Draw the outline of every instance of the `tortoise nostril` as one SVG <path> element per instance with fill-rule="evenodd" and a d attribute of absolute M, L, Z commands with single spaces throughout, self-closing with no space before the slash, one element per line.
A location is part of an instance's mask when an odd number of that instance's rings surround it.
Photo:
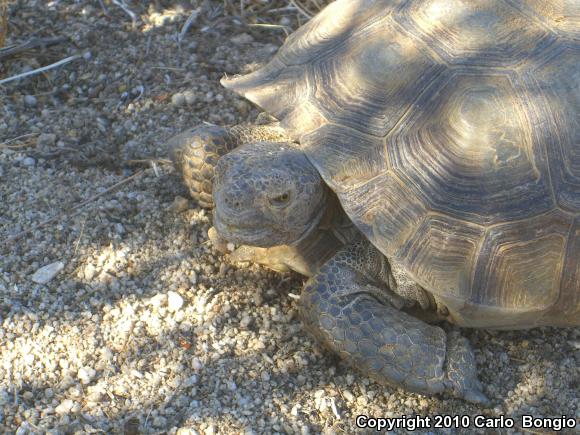
<path fill-rule="evenodd" d="M 222 197 L 225 204 L 229 209 L 234 211 L 238 211 L 242 209 L 244 205 L 244 201 L 240 198 L 239 194 L 225 193 Z"/>

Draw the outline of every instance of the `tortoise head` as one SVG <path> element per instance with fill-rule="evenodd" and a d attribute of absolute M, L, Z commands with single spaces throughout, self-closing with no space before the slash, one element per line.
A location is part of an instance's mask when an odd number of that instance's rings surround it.
<path fill-rule="evenodd" d="M 213 183 L 213 194 L 215 206 L 214 225 L 220 235 L 227 240 L 246 245 L 265 247 L 295 243 L 307 236 L 320 221 L 325 211 L 328 191 L 318 172 L 300 149 L 289 143 L 257 142 L 241 146 L 221 158 L 218 162 Z"/>

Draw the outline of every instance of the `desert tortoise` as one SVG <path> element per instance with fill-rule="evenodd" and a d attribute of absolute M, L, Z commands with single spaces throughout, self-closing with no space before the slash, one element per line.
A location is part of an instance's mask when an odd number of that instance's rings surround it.
<path fill-rule="evenodd" d="M 267 249 L 259 255 L 277 257 L 269 246 L 292 246 L 315 266 L 304 272 L 313 275 L 304 287 L 300 305 L 306 328 L 322 343 L 378 380 L 430 395 L 446 391 L 471 401 L 486 403 L 476 376 L 473 355 L 465 339 L 410 315 L 403 309 L 415 302 L 424 309 L 434 309 L 451 323 L 465 327 L 517 329 L 546 325 L 580 326 L 580 22 L 578 1 L 494 0 L 337 0 L 293 34 L 268 64 L 247 76 L 223 79 L 223 85 L 246 97 L 280 121 L 269 125 L 226 128 L 201 126 L 171 141 L 174 158 L 194 196 L 209 207 L 215 202 L 214 224 L 219 234 L 226 239 Z M 399 285 L 390 270 L 403 270 L 420 286 Z M 333 226 L 343 221 L 344 212 L 361 234 Z"/>

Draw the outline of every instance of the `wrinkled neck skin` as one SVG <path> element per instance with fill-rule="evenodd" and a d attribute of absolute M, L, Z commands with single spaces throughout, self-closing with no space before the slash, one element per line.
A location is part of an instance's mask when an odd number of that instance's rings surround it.
<path fill-rule="evenodd" d="M 326 187 L 324 190 L 324 199 L 321 206 L 319 211 L 313 218 L 311 222 L 305 229 L 303 233 L 299 238 L 292 242 L 288 243 L 288 246 L 297 247 L 308 241 L 308 239 L 312 238 L 312 234 L 320 230 L 319 226 L 321 222 L 325 221 L 331 218 L 330 214 L 329 212 L 331 208 L 328 203 L 329 189 Z"/>
<path fill-rule="evenodd" d="M 335 194 L 328 189 L 328 196 L 320 219 L 297 241 L 291 245 L 281 245 L 268 248 L 262 248 L 247 246 L 241 246 L 231 253 L 229 257 L 232 262 L 242 262 L 259 264 L 278 272 L 284 272 L 293 271 L 309 277 L 313 276 L 319 271 L 320 267 L 336 254 L 342 247 L 361 235 L 343 210 Z"/>

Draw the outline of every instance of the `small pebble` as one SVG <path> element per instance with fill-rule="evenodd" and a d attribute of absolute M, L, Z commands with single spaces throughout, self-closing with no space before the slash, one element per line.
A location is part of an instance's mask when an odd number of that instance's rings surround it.
<path fill-rule="evenodd" d="M 47 265 L 37 270 L 31 277 L 32 281 L 38 284 L 45 284 L 52 280 L 64 267 L 64 262 L 58 261 Z"/>
<path fill-rule="evenodd" d="M 37 104 L 37 98 L 31 95 L 26 95 L 24 98 L 24 104 L 29 107 L 35 107 Z"/>
<path fill-rule="evenodd" d="M 92 263 L 88 263 L 84 268 L 84 273 L 83 271 L 84 277 L 87 281 L 91 281 L 94 277 L 96 273 L 96 269 Z"/>
<path fill-rule="evenodd" d="M 242 34 L 230 38 L 231 42 L 239 45 L 248 44 L 254 41 L 254 38 L 250 35 L 246 33 L 242 33 Z"/>
<path fill-rule="evenodd" d="M 177 107 L 181 107 L 185 105 L 186 103 L 186 99 L 184 94 L 182 93 L 175 93 L 171 98 L 171 104 Z"/>
<path fill-rule="evenodd" d="M 172 312 L 174 312 L 180 310 L 184 303 L 184 301 L 180 294 L 176 292 L 170 291 L 167 293 L 168 299 L 167 301 L 168 305 L 168 310 Z"/>
<path fill-rule="evenodd" d="M 74 406 L 74 402 L 73 401 L 69 399 L 65 399 L 55 408 L 55 412 L 60 415 L 66 414 L 70 412 Z"/>
<path fill-rule="evenodd" d="M 156 416 L 153 420 L 153 426 L 158 428 L 165 427 L 167 424 L 167 420 L 165 417 L 161 416 Z"/>
<path fill-rule="evenodd" d="M 252 320 L 252 319 L 249 315 L 245 314 L 244 315 L 240 321 L 240 327 L 243 328 L 247 328 L 250 324 Z"/>
<path fill-rule="evenodd" d="M 167 303 L 168 295 L 166 294 L 158 294 L 149 299 L 149 304 L 152 306 L 156 308 L 160 308 L 161 307 Z"/>
<path fill-rule="evenodd" d="M 184 381 L 183 386 L 184 388 L 189 387 L 190 387 L 197 384 L 199 382 L 199 378 L 197 374 L 196 376 L 195 374 L 191 376 Z"/>
<path fill-rule="evenodd" d="M 196 99 L 196 96 L 194 92 L 190 90 L 188 90 L 183 93 L 183 95 L 184 97 L 187 105 L 191 105 L 195 103 Z"/>
<path fill-rule="evenodd" d="M 89 367 L 84 367 L 80 368 L 77 374 L 78 379 L 84 384 L 86 384 L 90 383 L 93 379 L 96 373 L 96 372 L 93 368 Z"/>
<path fill-rule="evenodd" d="M 203 368 L 203 364 L 199 358 L 193 358 L 192 363 L 192 368 L 196 371 L 198 371 L 202 369 Z"/>
<path fill-rule="evenodd" d="M 36 142 L 38 147 L 51 147 L 55 145 L 56 141 L 56 135 L 51 133 L 44 133 L 39 135 Z"/>
<path fill-rule="evenodd" d="M 22 160 L 22 162 L 23 166 L 30 167 L 31 167 L 35 166 L 36 162 L 34 158 L 30 157 L 27 157 Z"/>
<path fill-rule="evenodd" d="M 171 205 L 169 206 L 169 210 L 176 214 L 179 213 L 183 212 L 189 209 L 189 202 L 187 199 L 180 196 L 176 196 L 173 201 Z"/>
<path fill-rule="evenodd" d="M 351 391 L 346 390 L 342 392 L 342 393 L 345 399 L 349 402 L 353 402 L 355 399 L 354 395 L 350 392 Z"/>

